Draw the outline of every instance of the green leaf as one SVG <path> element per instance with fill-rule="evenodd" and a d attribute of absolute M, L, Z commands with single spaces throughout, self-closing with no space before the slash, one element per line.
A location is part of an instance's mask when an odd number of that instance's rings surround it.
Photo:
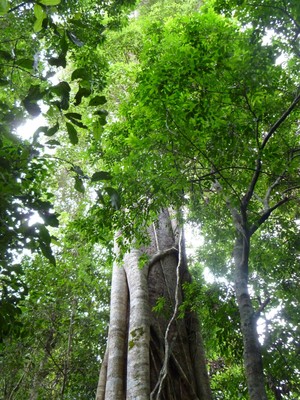
<path fill-rule="evenodd" d="M 40 5 L 36 3 L 34 6 L 34 14 L 36 18 L 33 29 L 34 29 L 34 32 L 38 32 L 42 29 L 43 25 L 43 21 L 46 17 L 46 14 L 43 9 Z"/>
<path fill-rule="evenodd" d="M 52 252 L 51 246 L 46 244 L 41 241 L 39 241 L 39 245 L 42 252 L 44 256 L 48 259 L 51 264 L 56 265 L 55 259 Z"/>
<path fill-rule="evenodd" d="M 34 13 L 35 17 L 39 20 L 43 20 L 45 17 L 46 16 L 44 11 L 42 7 L 40 7 L 42 6 L 36 3 L 34 6 Z"/>
<path fill-rule="evenodd" d="M 52 136 L 57 132 L 59 128 L 59 124 L 57 122 L 54 126 L 47 130 L 47 132 L 45 132 L 45 135 L 48 136 Z"/>
<path fill-rule="evenodd" d="M 68 50 L 69 45 L 68 44 L 67 39 L 66 41 L 66 37 L 64 34 L 60 42 L 60 45 L 62 50 L 62 54 L 66 55 Z"/>
<path fill-rule="evenodd" d="M 69 116 L 70 117 L 67 117 L 73 124 L 81 128 L 86 129 L 87 129 L 87 126 L 85 125 L 81 122 L 76 119 Z"/>
<path fill-rule="evenodd" d="M 78 192 L 83 193 L 85 192 L 85 187 L 84 187 L 82 179 L 81 179 L 77 176 L 75 176 L 75 183 L 74 187 Z"/>
<path fill-rule="evenodd" d="M 78 142 L 78 136 L 77 132 L 75 128 L 71 123 L 67 122 L 66 121 L 66 125 L 70 141 L 73 145 L 77 144 Z"/>
<path fill-rule="evenodd" d="M 53 213 L 45 212 L 47 213 L 43 213 L 42 218 L 44 219 L 45 225 L 48 225 L 52 227 L 58 227 L 59 225 L 59 221 L 56 214 L 51 214 Z"/>
<path fill-rule="evenodd" d="M 78 175 L 83 177 L 84 175 L 84 173 L 82 169 L 78 166 L 74 165 L 71 169 L 71 171 L 75 172 L 77 175 L 78 173 Z"/>
<path fill-rule="evenodd" d="M 0 15 L 2 15 L 6 14 L 9 10 L 9 2 L 6 0 L 0 0 Z"/>
<path fill-rule="evenodd" d="M 34 132 L 33 137 L 33 143 L 36 143 L 38 139 L 40 133 L 42 132 L 46 134 L 47 134 L 49 128 L 47 127 L 49 126 L 41 126 Z"/>
<path fill-rule="evenodd" d="M 40 0 L 39 2 L 44 5 L 47 6 L 55 6 L 59 4 L 60 4 L 61 0 Z"/>
<path fill-rule="evenodd" d="M 102 126 L 106 125 L 107 121 L 106 122 L 106 117 L 108 114 L 109 113 L 105 110 L 97 110 L 94 114 L 98 116 L 99 117 L 98 120 L 101 126 Z"/>
<path fill-rule="evenodd" d="M 104 197 L 101 191 L 100 190 L 96 190 L 96 192 L 98 196 L 98 200 L 104 205 L 106 204 Z"/>
<path fill-rule="evenodd" d="M 23 68 L 28 69 L 33 69 L 34 61 L 33 59 L 29 59 L 26 58 L 22 59 L 16 60 L 16 65 L 17 65 Z"/>
<path fill-rule="evenodd" d="M 58 141 L 56 140 L 55 140 L 50 140 L 45 143 L 45 144 L 49 146 L 54 146 L 62 144 Z"/>
<path fill-rule="evenodd" d="M 4 50 L 0 50 L 0 58 L 6 61 L 14 60 L 13 59 L 13 58 L 10 52 Z"/>
<path fill-rule="evenodd" d="M 30 100 L 31 101 L 36 101 L 42 99 L 43 95 L 43 91 L 42 93 L 41 90 L 40 85 L 31 85 L 31 86 L 26 97 L 26 99 Z"/>
<path fill-rule="evenodd" d="M 87 88 L 80 87 L 78 91 L 75 96 L 75 106 L 79 105 L 81 103 L 82 99 L 82 97 L 87 97 L 91 94 L 91 90 Z"/>
<path fill-rule="evenodd" d="M 105 190 L 110 197 L 111 204 L 113 208 L 115 208 L 117 211 L 120 207 L 120 197 L 118 193 L 115 188 L 110 187 L 106 187 Z"/>
<path fill-rule="evenodd" d="M 23 103 L 25 108 L 30 115 L 34 117 L 37 117 L 41 112 L 41 110 L 39 106 L 35 103 L 30 101 L 31 100 L 25 99 L 24 99 Z"/>
<path fill-rule="evenodd" d="M 37 19 L 34 24 L 33 29 L 35 33 L 36 31 L 36 33 L 42 30 L 43 24 L 43 20 L 39 19 Z"/>
<path fill-rule="evenodd" d="M 69 107 L 69 101 L 70 93 L 71 89 L 69 84 L 67 82 L 63 81 L 58 84 L 50 88 L 50 92 L 52 92 L 56 94 L 61 97 L 61 100 L 59 104 L 57 104 L 59 109 L 60 108 L 66 111 Z"/>
<path fill-rule="evenodd" d="M 66 117 L 70 120 L 73 121 L 71 120 L 75 119 L 81 120 L 82 119 L 82 115 L 78 113 L 66 113 L 65 116 Z"/>
<path fill-rule="evenodd" d="M 89 103 L 89 106 L 96 106 L 105 104 L 107 101 L 105 97 L 106 96 L 97 96 L 93 98 L 92 98 Z"/>
<path fill-rule="evenodd" d="M 65 96 L 69 95 L 69 94 L 71 90 L 70 85 L 65 81 L 63 81 L 50 88 L 50 91 L 56 94 L 61 96 Z"/>
<path fill-rule="evenodd" d="M 48 60 L 49 64 L 49 65 L 53 66 L 60 67 L 60 66 L 64 68 L 66 67 L 66 58 L 65 54 L 61 54 L 57 57 L 52 57 Z"/>
<path fill-rule="evenodd" d="M 42 224 L 38 224 L 39 233 L 39 237 L 42 242 L 48 245 L 51 243 L 51 237 L 47 228 Z"/>
<path fill-rule="evenodd" d="M 81 79 L 86 80 L 90 79 L 87 71 L 85 68 L 79 68 L 75 70 L 74 70 L 71 76 L 71 80 Z"/>
<path fill-rule="evenodd" d="M 112 179 L 112 177 L 108 172 L 104 171 L 98 171 L 100 172 L 96 172 L 92 175 L 91 180 L 93 182 L 104 180 L 108 180 Z"/>

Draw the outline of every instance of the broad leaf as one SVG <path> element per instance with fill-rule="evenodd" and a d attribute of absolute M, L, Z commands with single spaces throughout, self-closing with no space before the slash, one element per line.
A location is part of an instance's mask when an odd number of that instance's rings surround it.
<path fill-rule="evenodd" d="M 75 183 L 74 187 L 78 192 L 83 193 L 85 192 L 85 189 L 82 179 L 81 179 L 77 176 L 75 176 Z"/>
<path fill-rule="evenodd" d="M 86 69 L 84 68 L 79 68 L 74 71 L 73 72 L 71 76 L 71 80 L 81 79 L 85 80 L 89 79 L 89 76 Z"/>
<path fill-rule="evenodd" d="M 96 106 L 105 104 L 107 101 L 105 97 L 106 96 L 97 96 L 93 98 L 92 98 L 89 103 L 89 106 Z"/>
<path fill-rule="evenodd" d="M 41 112 L 41 110 L 37 103 L 33 102 L 32 102 L 26 98 L 23 102 L 24 106 L 29 114 L 34 117 L 37 117 Z"/>
<path fill-rule="evenodd" d="M 18 65 L 20 67 L 28 69 L 33 69 L 34 61 L 33 59 L 23 58 L 25 59 L 22 59 L 16 60 L 16 65 Z"/>
<path fill-rule="evenodd" d="M 53 127 L 49 128 L 45 133 L 46 136 L 52 136 L 57 132 L 59 128 L 59 124 L 57 122 Z"/>
<path fill-rule="evenodd" d="M 81 103 L 82 99 L 82 97 L 87 97 L 91 94 L 91 90 L 87 88 L 82 87 L 81 86 L 75 96 L 75 106 L 79 105 Z"/>
<path fill-rule="evenodd" d="M 66 117 L 70 120 L 72 121 L 74 119 L 80 120 L 82 119 L 82 115 L 78 113 L 66 113 L 65 116 Z"/>
<path fill-rule="evenodd" d="M 50 58 L 48 62 L 52 66 L 60 67 L 60 66 L 64 68 L 66 67 L 66 58 L 65 54 L 60 54 L 58 57 L 54 57 Z"/>
<path fill-rule="evenodd" d="M 52 252 L 51 246 L 46 244 L 41 241 L 40 240 L 39 245 L 41 250 L 44 256 L 48 259 L 51 264 L 56 265 L 56 262 Z"/>
<path fill-rule="evenodd" d="M 62 144 L 58 141 L 56 140 L 50 140 L 46 142 L 46 145 L 51 146 L 56 146 Z"/>
<path fill-rule="evenodd" d="M 56 214 L 51 213 L 47 212 L 46 212 L 44 213 L 43 213 L 42 217 L 45 223 L 45 225 L 48 225 L 52 227 L 58 227 L 59 225 L 59 221 Z"/>
<path fill-rule="evenodd" d="M 40 0 L 39 2 L 44 5 L 47 6 L 55 6 L 59 4 L 60 4 L 61 0 Z"/>
<path fill-rule="evenodd" d="M 38 225 L 39 235 L 40 240 L 44 243 L 48 245 L 51 243 L 51 237 L 48 230 L 45 226 L 46 225 L 40 224 L 36 224 Z"/>
<path fill-rule="evenodd" d="M 98 171 L 100 172 L 96 172 L 92 175 L 91 180 L 93 182 L 104 180 L 108 180 L 112 179 L 111 175 L 108 172 L 104 171 Z"/>
<path fill-rule="evenodd" d="M 43 25 L 43 21 L 46 17 L 46 14 L 43 9 L 40 5 L 36 3 L 34 6 L 34 14 L 36 18 L 33 29 L 34 29 L 34 32 L 38 32 L 42 29 Z"/>
<path fill-rule="evenodd" d="M 70 141 L 73 145 L 77 144 L 78 142 L 78 136 L 77 132 L 75 128 L 71 123 L 67 122 L 66 121 L 66 125 Z"/>

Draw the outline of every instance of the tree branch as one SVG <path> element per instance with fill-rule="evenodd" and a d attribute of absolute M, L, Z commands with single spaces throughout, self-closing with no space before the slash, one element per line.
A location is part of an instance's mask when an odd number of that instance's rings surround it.
<path fill-rule="evenodd" d="M 268 142 L 275 132 L 292 112 L 300 101 L 300 94 L 298 94 L 292 103 L 288 108 L 281 116 L 273 125 L 265 137 L 260 147 L 258 156 L 256 162 L 256 167 L 246 194 L 245 195 L 242 200 L 242 205 L 244 210 L 246 209 L 252 197 L 255 187 L 260 175 L 261 171 L 261 154 L 263 150 L 266 146 Z"/>
<path fill-rule="evenodd" d="M 267 211 L 269 208 L 269 202 L 272 190 L 278 185 L 279 185 L 280 181 L 282 178 L 284 174 L 284 173 L 277 177 L 277 178 L 273 184 L 268 188 L 264 200 L 263 198 L 263 203 L 265 211 Z"/>
<path fill-rule="evenodd" d="M 242 206 L 245 211 L 251 199 L 254 192 L 255 187 L 261 172 L 261 162 L 260 153 L 256 161 L 256 167 L 254 172 L 248 189 L 242 200 Z"/>
<path fill-rule="evenodd" d="M 286 119 L 292 112 L 300 101 L 300 94 L 298 94 L 295 98 L 291 105 L 289 107 L 273 125 L 270 129 L 263 141 L 262 145 L 261 146 L 261 150 L 263 150 L 271 137 Z"/>
<path fill-rule="evenodd" d="M 265 211 L 261 216 L 256 223 L 255 222 L 249 230 L 250 237 L 251 236 L 252 236 L 267 219 L 268 219 L 272 212 L 278 208 L 282 205 L 293 199 L 290 197 L 285 197 L 277 203 L 272 207 Z"/>
<path fill-rule="evenodd" d="M 260 304 L 259 308 L 255 311 L 255 317 L 258 318 L 260 317 L 261 312 L 265 311 L 264 310 L 270 302 L 271 300 L 271 299 L 269 296 L 264 302 Z"/>

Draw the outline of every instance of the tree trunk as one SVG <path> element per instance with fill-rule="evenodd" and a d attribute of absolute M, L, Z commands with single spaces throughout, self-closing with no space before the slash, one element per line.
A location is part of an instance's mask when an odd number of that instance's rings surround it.
<path fill-rule="evenodd" d="M 250 247 L 250 236 L 245 229 L 243 233 L 238 231 L 237 237 L 234 250 L 235 272 L 235 288 L 237 301 L 240 315 L 241 327 L 243 337 L 244 351 L 244 364 L 250 400 L 266 400 L 267 398 L 264 382 L 263 366 L 260 345 L 258 339 L 258 335 L 256 327 L 256 316 L 252 304 L 248 289 L 248 266 Z"/>
<path fill-rule="evenodd" d="M 171 218 L 168 210 L 163 210 L 160 215 L 156 224 L 152 225 L 149 231 L 150 245 L 144 248 L 131 250 L 124 258 L 122 267 L 115 265 L 113 271 L 111 302 L 111 312 L 106 361 L 102 365 L 97 392 L 96 400 L 176 400 L 210 400 L 211 396 L 202 341 L 196 315 L 186 310 L 184 318 L 178 318 L 179 307 L 184 299 L 182 284 L 191 280 L 187 269 L 182 230 Z M 143 267 L 139 265 L 140 255 L 147 254 L 149 260 Z M 157 306 L 159 300 L 161 312 L 153 311 L 153 307 Z"/>

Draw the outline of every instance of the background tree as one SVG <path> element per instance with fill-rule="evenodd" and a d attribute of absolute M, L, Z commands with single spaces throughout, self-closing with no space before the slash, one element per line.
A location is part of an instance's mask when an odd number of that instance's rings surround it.
<path fill-rule="evenodd" d="M 119 231 L 117 265 L 124 255 L 125 269 L 115 268 L 113 281 L 129 288 L 131 309 L 120 316 L 131 315 L 131 325 L 122 326 L 124 339 L 113 336 L 118 320 L 113 318 L 125 302 L 112 296 L 112 321 L 109 336 L 123 347 L 122 356 L 113 362 L 113 343 L 108 342 L 107 396 L 119 387 L 131 397 L 143 387 L 143 396 L 172 396 L 171 380 L 178 382 L 177 395 L 210 397 L 208 387 L 193 369 L 197 365 L 203 371 L 204 363 L 190 362 L 189 375 L 184 375 L 180 365 L 183 355 L 170 346 L 170 336 L 183 339 L 194 324 L 189 318 L 196 309 L 194 300 L 205 297 L 201 312 L 213 379 L 212 388 L 218 396 L 226 378 L 235 377 L 238 387 L 227 386 L 223 399 L 246 394 L 239 349 L 242 334 L 244 342 L 244 363 L 250 398 L 287 398 L 299 394 L 297 358 L 297 275 L 299 257 L 297 204 L 299 185 L 298 91 L 297 20 L 298 5 L 291 2 L 252 6 L 233 2 L 215 2 L 199 8 L 198 3 L 164 2 L 144 2 L 122 31 L 112 33 L 110 29 L 125 26 L 126 14 L 113 3 L 63 3 L 46 1 L 38 3 L 16 4 L 0 2 L 3 36 L 1 70 L 3 74 L 1 100 L 3 135 L 1 145 L 3 204 L 1 232 L 4 236 L 2 269 L 4 340 L 8 345 L 8 332 L 12 337 L 10 354 L 17 354 L 17 336 L 26 322 L 28 299 L 35 299 L 30 263 L 22 262 L 24 276 L 9 266 L 16 249 L 40 249 L 50 262 L 68 266 L 69 244 L 61 248 L 49 248 L 64 231 L 48 230 L 45 225 L 57 225 L 58 218 L 52 210 L 50 190 L 69 208 L 56 201 L 62 227 L 66 226 L 70 210 L 76 210 L 75 202 L 69 199 L 69 188 L 74 187 L 81 208 L 73 225 L 82 233 L 82 245 L 93 254 L 101 249 L 95 243 L 111 247 L 113 234 Z M 26 362 L 16 368 L 21 379 L 15 384 L 10 381 L 6 396 L 28 393 L 33 399 L 51 388 L 53 396 L 69 396 L 81 377 L 72 370 L 75 338 L 71 321 L 80 314 L 80 292 L 65 285 L 66 291 L 75 302 L 73 307 L 62 301 L 55 302 L 57 321 L 48 320 L 50 313 L 36 301 L 36 314 L 44 315 L 35 335 L 41 343 L 35 352 L 29 393 L 22 377 L 28 368 Z M 219 278 L 208 292 L 203 288 L 194 296 L 197 286 L 185 279 L 184 249 L 179 246 L 173 254 L 159 255 L 166 264 L 161 270 L 161 262 L 151 265 L 151 259 L 156 253 L 152 224 L 162 231 L 172 223 L 159 223 L 161 210 L 171 207 L 176 210 L 183 207 L 188 220 L 200 224 L 206 242 L 198 256 L 203 265 L 211 267 Z M 41 100 L 47 107 L 48 126 L 39 127 L 31 146 L 14 140 L 15 125 L 28 114 L 35 116 L 42 112 Z M 85 255 L 72 251 L 72 262 L 78 266 L 78 274 L 70 273 L 70 280 L 81 286 L 80 265 L 85 265 Z M 163 235 L 171 247 L 157 244 L 165 252 L 179 244 L 173 228 Z M 133 304 L 138 293 L 142 293 L 144 318 L 137 317 Z M 240 312 L 239 327 L 231 290 L 226 297 L 220 279 L 234 291 Z M 120 361 L 128 365 L 128 373 L 120 373 L 119 386 L 111 378 L 115 368 L 121 372 Z M 165 287 L 162 277 L 152 276 L 151 271 L 168 271 L 174 271 Z M 46 223 L 29 224 L 28 220 L 35 209 Z M 263 347 L 258 346 L 257 321 L 264 326 Z M 214 340 L 210 340 L 205 326 L 214 320 Z M 264 35 L 273 26 L 273 38 L 267 46 Z M 286 65 L 278 63 L 278 56 L 284 52 L 288 60 Z M 58 83 L 49 80 L 51 73 L 58 71 Z M 63 146 L 63 150 L 51 155 L 43 153 Z M 52 340 L 52 330 L 60 333 L 61 340 Z M 61 293 L 53 285 L 53 296 L 58 299 Z M 268 364 L 262 371 L 261 353 Z M 133 372 L 137 362 L 145 362 L 142 367 Z M 37 259 L 35 266 L 37 271 L 44 261 Z M 56 188 L 56 180 L 64 183 L 64 188 Z M 31 333 L 27 337 L 29 345 L 35 341 Z M 221 16 L 212 11 L 213 7 L 227 16 Z M 233 337 L 228 354 L 224 349 Z M 78 384 L 78 393 L 88 387 Z M 289 369 L 282 370 L 283 363 L 291 365 Z M 205 311 L 212 307 L 213 318 Z M 19 324 L 11 324 L 11 314 Z M 173 313 L 168 307 L 173 298 Z M 88 311 L 93 321 L 95 316 L 87 306 Z M 224 308 L 223 319 L 217 313 Z M 54 284 L 51 278 L 44 287 Z M 88 352 L 95 361 L 95 352 Z"/>

